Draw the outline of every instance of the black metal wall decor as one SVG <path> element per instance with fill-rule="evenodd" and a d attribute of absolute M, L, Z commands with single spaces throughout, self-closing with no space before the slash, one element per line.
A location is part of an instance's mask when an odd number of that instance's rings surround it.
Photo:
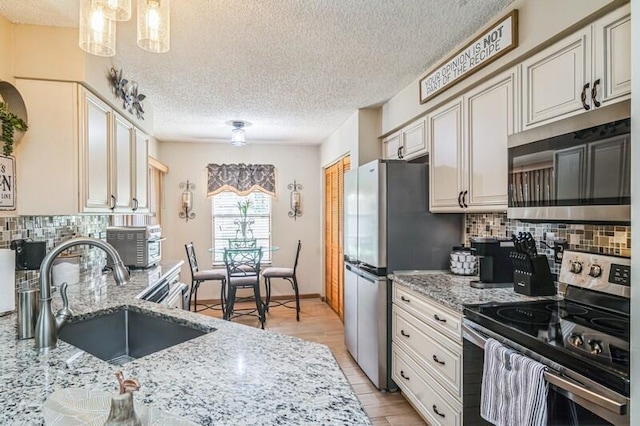
<path fill-rule="evenodd" d="M 147 96 L 139 93 L 138 83 L 134 81 L 130 82 L 126 79 L 123 78 L 123 69 L 118 70 L 111 68 L 110 73 L 110 78 L 113 93 L 119 98 L 123 100 L 123 108 L 135 116 L 139 119 L 144 120 L 144 112 L 142 102 Z"/>
<path fill-rule="evenodd" d="M 185 182 L 181 182 L 178 187 L 183 190 L 181 197 L 181 210 L 179 213 L 179 217 L 186 220 L 187 223 L 190 219 L 194 219 L 196 215 L 191 211 L 193 208 L 193 195 L 192 191 L 195 190 L 195 185 L 188 180 Z"/>
<path fill-rule="evenodd" d="M 301 204 L 301 195 L 299 191 L 302 190 L 302 185 L 297 183 L 295 180 L 292 184 L 288 184 L 287 188 L 291 191 L 290 198 L 290 205 L 291 211 L 287 213 L 289 217 L 295 220 L 302 215 Z"/>

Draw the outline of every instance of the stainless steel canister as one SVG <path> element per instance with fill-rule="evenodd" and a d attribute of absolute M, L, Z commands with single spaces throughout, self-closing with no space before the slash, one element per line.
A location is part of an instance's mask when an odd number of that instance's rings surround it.
<path fill-rule="evenodd" d="M 25 288 L 18 291 L 18 307 L 17 311 L 18 317 L 17 322 L 17 329 L 18 339 L 26 339 L 34 337 L 35 327 L 39 311 L 39 300 L 40 292 L 39 288 Z"/>

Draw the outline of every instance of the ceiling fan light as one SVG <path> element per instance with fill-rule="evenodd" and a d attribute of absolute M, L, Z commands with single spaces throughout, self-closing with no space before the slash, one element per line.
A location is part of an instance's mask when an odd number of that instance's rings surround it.
<path fill-rule="evenodd" d="M 116 32 L 115 21 L 108 18 L 104 7 L 93 0 L 81 0 L 80 5 L 79 40 L 79 47 L 83 50 L 93 55 L 109 57 L 115 55 Z"/>
<path fill-rule="evenodd" d="M 168 51 L 170 47 L 170 0 L 139 0 L 137 11 L 137 42 L 138 46 L 145 50 L 156 53 L 163 53 Z"/>
<path fill-rule="evenodd" d="M 105 14 L 109 19 L 117 21 L 128 21 L 131 17 L 132 13 L 131 6 L 131 0 L 94 0 L 94 4 L 102 6 Z"/>

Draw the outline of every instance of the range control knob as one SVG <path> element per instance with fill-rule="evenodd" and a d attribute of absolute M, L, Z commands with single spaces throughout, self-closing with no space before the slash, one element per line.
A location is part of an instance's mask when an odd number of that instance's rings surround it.
<path fill-rule="evenodd" d="M 570 262 L 570 271 L 575 274 L 578 274 L 582 272 L 582 263 L 578 261 L 574 261 Z"/>
<path fill-rule="evenodd" d="M 596 340 L 591 340 L 587 343 L 589 343 L 590 349 L 591 354 L 598 355 L 602 353 L 602 344 L 600 341 Z"/>
<path fill-rule="evenodd" d="M 572 334 L 569 338 L 569 342 L 574 346 L 579 347 L 583 346 L 584 342 L 583 338 L 580 335 L 576 334 Z"/>
<path fill-rule="evenodd" d="M 602 267 L 596 264 L 592 264 L 591 266 L 590 264 L 590 269 L 588 275 L 589 275 L 594 278 L 599 277 L 602 273 Z"/>

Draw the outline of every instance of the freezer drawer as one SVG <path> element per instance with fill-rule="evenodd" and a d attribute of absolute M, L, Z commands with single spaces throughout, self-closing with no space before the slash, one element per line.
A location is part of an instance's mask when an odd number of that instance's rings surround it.
<path fill-rule="evenodd" d="M 357 331 L 358 321 L 357 317 L 358 311 L 358 276 L 349 266 L 345 264 L 344 281 L 344 327 L 345 343 L 349 352 L 356 361 L 358 360 L 358 340 Z"/>

